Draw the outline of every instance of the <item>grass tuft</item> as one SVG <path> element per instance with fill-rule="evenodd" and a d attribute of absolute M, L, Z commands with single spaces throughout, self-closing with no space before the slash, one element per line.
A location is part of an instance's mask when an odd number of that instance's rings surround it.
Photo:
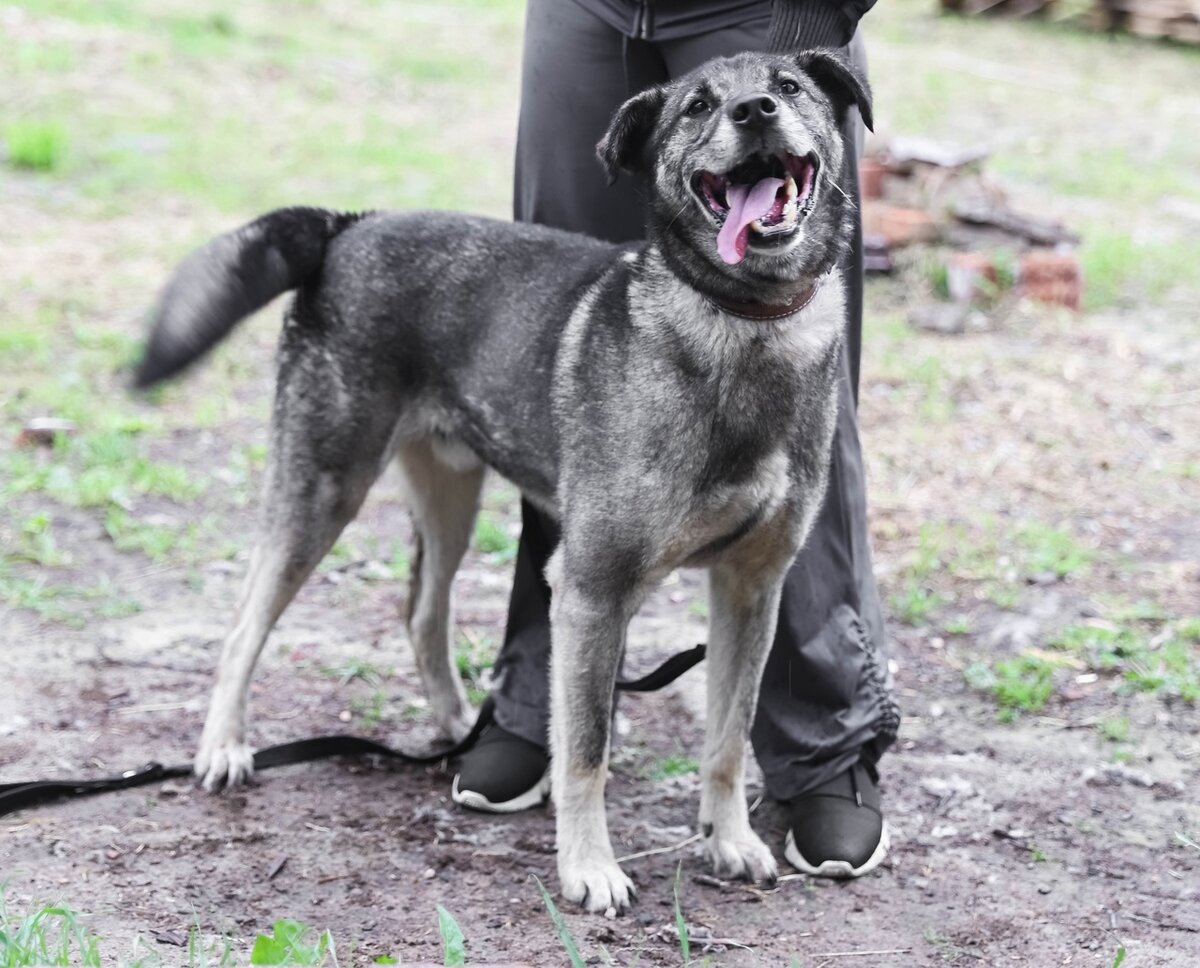
<path fill-rule="evenodd" d="M 0 968 L 18 968 L 22 966 L 56 966 L 79 965 L 98 968 L 101 964 L 99 940 L 81 924 L 77 915 L 66 905 L 45 906 L 29 915 L 19 918 L 10 917 L 3 896 L 0 891 Z"/>
<path fill-rule="evenodd" d="M 1035 712 L 1043 708 L 1054 692 L 1053 672 L 1057 664 L 1040 656 L 1027 654 L 996 663 L 992 668 L 983 663 L 975 663 L 966 669 L 964 675 L 969 685 L 992 694 L 999 707 L 998 719 L 1002 722 L 1011 723 L 1023 712 Z"/>
<path fill-rule="evenodd" d="M 518 542 L 489 512 L 481 512 L 476 522 L 474 537 L 474 544 L 479 551 L 490 556 L 494 564 L 510 563 L 516 557 Z"/>
<path fill-rule="evenodd" d="M 336 968 L 337 964 L 336 952 L 331 933 L 327 930 L 320 933 L 315 940 L 310 940 L 312 929 L 303 922 L 290 919 L 281 919 L 274 922 L 272 934 L 256 936 L 250 955 L 250 965 L 324 965 L 328 959 Z"/>
<path fill-rule="evenodd" d="M 33 120 L 17 120 L 7 125 L 3 132 L 8 164 L 14 168 L 40 172 L 52 172 L 60 168 L 66 154 L 67 136 L 65 127 L 59 121 Z"/>
<path fill-rule="evenodd" d="M 680 884 L 682 863 L 680 862 L 677 867 L 673 890 L 674 898 L 674 910 L 675 922 L 678 934 L 683 965 L 687 966 L 690 962 L 690 940 L 687 925 L 681 910 L 680 897 Z"/>

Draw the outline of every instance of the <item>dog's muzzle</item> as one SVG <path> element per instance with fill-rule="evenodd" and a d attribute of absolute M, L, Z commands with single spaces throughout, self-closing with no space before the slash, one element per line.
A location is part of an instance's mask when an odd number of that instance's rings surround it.
<path fill-rule="evenodd" d="M 797 230 L 800 222 L 811 210 L 819 167 L 818 159 L 812 153 L 801 156 L 782 151 L 767 154 L 755 153 L 724 174 L 702 171 L 694 173 L 691 180 L 691 189 L 718 226 L 718 252 L 725 262 L 732 265 L 743 261 L 752 239 L 756 248 L 782 247 Z"/>

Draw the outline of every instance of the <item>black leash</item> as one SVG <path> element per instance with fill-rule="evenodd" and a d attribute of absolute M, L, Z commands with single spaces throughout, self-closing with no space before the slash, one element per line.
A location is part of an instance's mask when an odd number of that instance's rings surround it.
<path fill-rule="evenodd" d="M 458 756 L 472 748 L 493 717 L 493 699 L 489 696 L 483 704 L 476 720 L 467 736 L 449 748 L 429 754 L 411 754 L 362 737 L 347 735 L 331 735 L 298 740 L 264 748 L 253 754 L 255 772 L 275 767 L 303 763 L 335 756 L 375 756 L 412 765 L 430 765 Z M 164 780 L 192 775 L 192 764 L 165 766 L 157 762 L 151 762 L 140 768 L 126 771 L 118 776 L 98 779 L 64 779 L 0 784 L 0 816 L 61 799 L 85 796 L 146 785 Z M 703 644 L 674 655 L 645 676 L 633 681 L 617 680 L 616 689 L 626 692 L 648 692 L 660 689 L 703 660 L 707 648 Z"/>

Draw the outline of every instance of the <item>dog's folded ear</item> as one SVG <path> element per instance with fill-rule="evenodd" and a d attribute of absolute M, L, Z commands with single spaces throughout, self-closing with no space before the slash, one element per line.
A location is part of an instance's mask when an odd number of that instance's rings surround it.
<path fill-rule="evenodd" d="M 647 170 L 646 147 L 665 101 L 665 93 L 662 87 L 655 86 L 643 91 L 626 101 L 615 114 L 606 133 L 597 146 L 597 154 L 605 170 L 610 185 L 616 182 L 619 172 L 635 173 Z"/>
<path fill-rule="evenodd" d="M 867 128 L 873 131 L 872 99 L 869 86 L 864 76 L 840 53 L 831 49 L 813 49 L 800 52 L 796 58 L 799 67 L 814 80 L 832 101 L 840 122 L 851 105 L 856 105 Z"/>

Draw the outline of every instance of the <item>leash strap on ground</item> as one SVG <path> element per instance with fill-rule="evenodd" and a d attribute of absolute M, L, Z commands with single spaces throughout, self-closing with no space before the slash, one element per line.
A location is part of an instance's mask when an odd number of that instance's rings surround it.
<path fill-rule="evenodd" d="M 347 735 L 330 735 L 294 741 L 264 748 L 254 754 L 253 760 L 256 771 L 338 756 L 361 756 L 370 755 L 414 765 L 431 765 L 462 754 L 472 748 L 493 717 L 494 704 L 490 695 L 483 704 L 472 728 L 463 739 L 448 749 L 426 754 L 411 754 L 362 737 Z M 192 764 L 166 766 L 152 761 L 139 769 L 126 771 L 118 776 L 98 779 L 66 779 L 0 784 L 0 816 L 58 800 L 132 788 L 192 774 Z M 661 689 L 704 659 L 707 648 L 703 644 L 672 656 L 645 676 L 632 681 L 618 680 L 616 689 L 626 692 L 647 692 Z"/>

